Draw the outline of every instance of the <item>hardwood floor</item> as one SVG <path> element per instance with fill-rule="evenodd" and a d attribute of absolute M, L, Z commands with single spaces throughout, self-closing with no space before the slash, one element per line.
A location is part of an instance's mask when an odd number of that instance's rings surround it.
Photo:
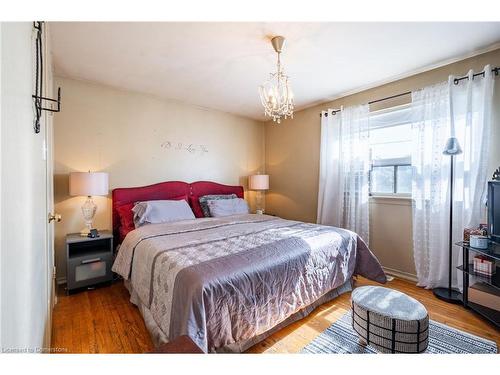
<path fill-rule="evenodd" d="M 129 294 L 120 281 L 110 286 L 66 296 L 63 290 L 59 291 L 59 300 L 54 310 L 53 319 L 52 348 L 63 348 L 70 353 L 141 353 L 153 350 L 153 345 L 138 309 L 129 302 Z M 249 353 L 294 353 L 299 351 L 319 334 L 350 309 L 350 293 L 346 293 L 334 300 L 319 307 L 307 317 L 281 330 L 249 349 Z M 448 304 L 435 298 L 431 291 L 420 288 L 404 280 L 394 279 L 385 286 L 399 290 L 421 301 L 427 307 L 431 319 L 494 341 L 500 346 L 500 330 L 488 323 L 477 315 L 461 306 Z M 376 284 L 362 278 L 359 278 L 356 286 Z"/>
<path fill-rule="evenodd" d="M 151 351 L 154 347 L 138 308 L 129 302 L 129 294 L 122 282 L 117 282 L 112 285 L 78 293 L 67 296 L 63 288 L 59 288 L 58 301 L 53 312 L 52 347 L 66 349 L 66 353 L 141 353 Z"/>

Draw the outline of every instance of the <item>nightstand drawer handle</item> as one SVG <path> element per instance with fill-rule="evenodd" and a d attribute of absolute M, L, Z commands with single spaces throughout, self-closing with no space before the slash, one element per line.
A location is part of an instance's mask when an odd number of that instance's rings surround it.
<path fill-rule="evenodd" d="M 93 263 L 101 261 L 101 258 L 94 258 L 92 259 L 84 260 L 80 263 L 82 264 L 86 264 Z"/>

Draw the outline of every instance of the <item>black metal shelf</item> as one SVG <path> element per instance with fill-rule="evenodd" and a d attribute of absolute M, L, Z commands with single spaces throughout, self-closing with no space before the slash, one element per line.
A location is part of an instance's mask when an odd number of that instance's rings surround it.
<path fill-rule="evenodd" d="M 483 274 L 472 271 L 473 269 L 473 264 L 469 264 L 468 268 L 462 266 L 458 266 L 457 269 L 468 274 L 469 275 L 475 277 L 477 282 L 478 281 L 483 282 L 487 284 L 492 286 L 497 289 L 500 290 L 500 267 L 496 267 L 496 273 L 489 277 Z"/>
<path fill-rule="evenodd" d="M 498 327 L 500 327 L 500 311 L 494 310 L 476 303 L 471 302 L 467 302 L 467 306 L 494 324 Z"/>
<path fill-rule="evenodd" d="M 463 299 L 463 305 L 482 316 L 497 327 L 500 327 L 500 311 L 492 309 L 482 305 L 469 301 L 468 292 L 470 282 L 469 278 L 472 276 L 478 281 L 483 282 L 495 288 L 500 290 L 500 267 L 496 267 L 496 273 L 490 277 L 478 273 L 473 271 L 473 265 L 468 261 L 471 255 L 470 252 L 478 253 L 494 260 L 500 260 L 500 244 L 490 241 L 487 249 L 472 248 L 468 242 L 458 242 L 456 245 L 463 248 L 462 261 L 462 266 L 457 267 L 457 269 L 461 270 L 463 275 L 463 291 L 462 295 Z"/>
<path fill-rule="evenodd" d="M 500 244 L 490 241 L 487 249 L 482 249 L 473 247 L 467 242 L 466 242 L 460 241 L 462 242 L 457 242 L 456 245 L 465 249 L 476 252 L 496 260 L 500 260 Z"/>

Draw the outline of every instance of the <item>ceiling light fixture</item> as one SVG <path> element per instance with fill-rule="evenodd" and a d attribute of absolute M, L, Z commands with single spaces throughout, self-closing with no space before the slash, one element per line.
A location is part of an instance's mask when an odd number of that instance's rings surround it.
<path fill-rule="evenodd" d="M 271 41 L 273 47 L 277 54 L 277 71 L 270 74 L 269 79 L 259 87 L 260 98 L 265 111 L 265 115 L 272 118 L 275 122 L 280 123 L 282 116 L 286 120 L 288 117 L 293 118 L 294 102 L 293 93 L 291 89 L 288 76 L 286 76 L 280 62 L 280 56 L 285 39 L 283 36 L 274 36 Z"/>

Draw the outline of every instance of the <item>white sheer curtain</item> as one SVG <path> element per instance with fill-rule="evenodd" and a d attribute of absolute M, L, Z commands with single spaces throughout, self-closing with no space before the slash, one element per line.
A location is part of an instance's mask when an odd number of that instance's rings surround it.
<path fill-rule="evenodd" d="M 449 133 L 450 101 L 449 86 L 447 82 L 438 85 L 425 88 L 416 92 L 412 93 L 412 109 L 414 120 L 412 127 L 412 138 L 413 142 L 412 153 L 413 179 L 412 184 L 413 214 L 413 246 L 418 285 L 431 288 L 445 285 L 448 273 L 447 268 L 449 213 L 447 196 L 449 181 L 449 157 L 445 157 L 442 153 Z"/>
<path fill-rule="evenodd" d="M 341 152 L 341 141 L 340 137 L 341 123 L 341 117 L 340 113 L 336 113 L 329 109 L 321 113 L 321 130 L 319 184 L 317 218 L 317 223 L 339 227 L 343 226 L 343 199 L 338 199 L 344 195 L 344 184 L 343 169 L 340 162 Z"/>
<path fill-rule="evenodd" d="M 473 71 L 468 72 L 469 79 L 454 83 L 455 77 L 450 76 L 448 82 L 425 88 L 412 93 L 413 139 L 412 164 L 414 168 L 412 189 L 413 207 L 413 240 L 415 261 L 419 286 L 430 288 L 447 286 L 448 276 L 448 256 L 450 157 L 442 154 L 447 139 L 450 135 L 453 127 L 462 149 L 463 153 L 455 157 L 455 185 L 453 201 L 453 242 L 460 241 L 464 227 L 474 227 L 484 220 L 484 206 L 486 191 L 488 154 L 493 96 L 493 79 L 490 66 L 485 66 L 485 76 L 473 78 Z M 461 263 L 459 250 L 454 248 L 452 262 L 453 268 Z M 454 288 L 458 286 L 456 273 L 452 272 L 454 278 L 452 284 Z"/>
<path fill-rule="evenodd" d="M 321 128 L 320 170 L 317 219 L 320 224 L 335 226 L 355 231 L 365 242 L 369 243 L 369 196 L 368 179 L 370 162 L 369 157 L 369 105 L 361 105 L 344 108 L 338 113 L 332 115 L 332 109 L 322 113 Z"/>

